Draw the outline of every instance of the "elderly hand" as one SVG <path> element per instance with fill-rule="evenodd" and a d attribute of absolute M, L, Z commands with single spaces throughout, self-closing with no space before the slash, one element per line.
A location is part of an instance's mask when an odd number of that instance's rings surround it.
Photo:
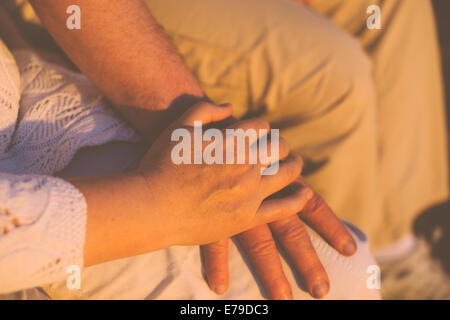
<path fill-rule="evenodd" d="M 262 225 L 242 233 L 237 236 L 238 241 L 248 256 L 258 276 L 262 282 L 271 299 L 292 299 L 291 288 L 283 271 L 274 237 L 285 250 L 300 276 L 303 283 L 313 297 L 322 298 L 328 293 L 330 285 L 327 274 L 318 257 L 313 247 L 305 227 L 304 222 L 314 229 L 330 243 L 337 251 L 346 256 L 350 256 L 356 252 L 356 243 L 347 230 L 321 197 L 315 193 L 300 213 L 265 225 Z M 208 284 L 212 290 L 219 294 L 225 293 L 229 285 L 228 262 L 228 238 L 217 242 L 202 246 L 202 251 Z M 303 187 L 307 185 L 301 177 L 291 186 Z"/>
<path fill-rule="evenodd" d="M 141 162 L 140 166 L 136 173 L 143 178 L 143 193 L 148 194 L 149 208 L 164 218 L 164 225 L 170 232 L 172 239 L 170 245 L 189 245 L 210 243 L 266 223 L 296 214 L 312 196 L 312 191 L 307 187 L 302 187 L 289 194 L 271 199 L 267 198 L 287 186 L 299 176 L 302 168 L 301 158 L 290 156 L 287 145 L 281 138 L 276 146 L 280 160 L 278 172 L 272 175 L 261 175 L 261 169 L 270 165 L 260 159 L 254 164 L 245 163 L 237 164 L 235 159 L 234 164 L 174 163 L 173 154 L 175 143 L 170 139 L 175 129 L 181 129 L 190 137 L 195 135 L 193 125 L 195 121 L 200 121 L 204 124 L 222 121 L 231 116 L 231 106 L 217 106 L 210 103 L 201 102 L 191 108 L 175 123 L 160 135 Z M 256 129 L 259 135 L 268 132 L 269 126 L 265 121 L 254 119 L 243 121 L 238 121 L 223 129 L 213 129 L 220 133 L 233 129 L 243 130 Z M 189 152 L 196 155 L 196 141 L 189 143 Z M 200 143 L 199 147 L 201 154 L 210 143 Z M 221 151 L 228 156 L 228 143 Z M 267 142 L 267 147 L 272 151 L 272 144 Z M 249 147 L 243 149 L 248 155 Z M 262 138 L 254 136 L 257 140 Z"/>

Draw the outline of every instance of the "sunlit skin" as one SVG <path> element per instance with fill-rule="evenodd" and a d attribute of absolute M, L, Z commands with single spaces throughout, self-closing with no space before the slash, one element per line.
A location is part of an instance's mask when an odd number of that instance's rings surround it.
<path fill-rule="evenodd" d="M 278 173 L 270 176 L 260 176 L 261 164 L 221 165 L 175 165 L 171 160 L 171 150 L 174 144 L 169 141 L 172 130 L 179 127 L 193 129 L 193 122 L 198 119 L 205 123 L 226 119 L 232 112 L 231 106 L 220 107 L 204 102 L 192 107 L 175 123 L 161 134 L 144 157 L 138 169 L 127 174 L 120 174 L 74 179 L 70 180 L 85 196 L 88 208 L 86 241 L 84 255 L 86 266 L 177 245 L 206 244 L 260 225 L 292 215 L 301 210 L 312 196 L 312 192 L 309 187 L 298 188 L 295 192 L 276 199 L 265 199 L 295 181 L 301 172 L 302 164 L 300 157 L 287 156 L 289 152 L 286 142 L 279 143 L 279 149 L 282 160 Z M 247 120 L 234 123 L 233 128 L 259 127 L 266 130 L 268 124 L 259 120 Z"/>
<path fill-rule="evenodd" d="M 157 24 L 143 3 L 138 0 L 60 0 L 56 1 L 32 0 L 32 4 L 44 25 L 71 59 L 80 69 L 103 93 L 126 119 L 151 142 L 184 111 L 206 98 L 196 79 L 187 68 L 166 36 Z M 74 182 L 86 196 L 88 203 L 88 219 L 85 255 L 87 265 L 157 249 L 173 244 L 165 238 L 170 219 L 166 222 L 162 200 L 174 200 L 163 193 L 170 187 L 179 190 L 183 183 L 173 185 L 163 173 L 153 174 L 152 165 L 163 158 L 151 159 L 147 156 L 140 168 L 149 175 L 145 178 L 161 198 L 157 203 L 148 203 L 149 189 L 135 176 L 130 180 L 119 178 L 103 177 L 93 182 L 80 180 Z M 336 250 L 345 255 L 352 255 L 356 250 L 356 244 L 347 230 L 318 195 L 314 194 L 305 206 L 299 215 L 290 215 L 268 225 L 261 225 L 255 228 L 249 223 L 242 225 L 240 230 L 229 230 L 228 234 L 249 229 L 237 236 L 272 299 L 292 299 L 291 288 L 282 270 L 279 256 L 274 241 L 274 235 L 286 250 L 311 294 L 316 297 L 324 297 L 331 285 L 306 233 L 303 221 L 307 223 L 326 239 Z M 228 239 L 202 246 L 204 260 L 209 286 L 219 294 L 225 293 L 229 285 L 227 254 Z M 80 5 L 82 15 L 82 30 L 66 30 L 66 7 L 74 4 Z M 198 226 L 191 225 L 184 230 L 178 230 L 178 238 L 184 245 L 216 240 L 200 234 L 201 238 L 190 238 L 189 232 L 202 227 L 201 216 L 197 218 Z M 138 218 L 131 219 L 129 213 L 132 200 L 139 217 L 160 222 L 158 230 L 154 230 L 159 239 L 150 236 L 146 224 L 140 223 Z M 233 171 L 218 167 L 216 174 L 201 178 L 196 187 L 207 188 L 211 176 L 223 177 L 222 169 L 232 177 Z M 245 194 L 235 199 L 229 194 L 228 202 L 240 207 L 239 201 L 252 198 L 250 194 Z M 274 183 L 273 188 L 265 187 L 273 193 L 280 189 L 280 185 L 269 178 L 266 184 Z M 159 144 L 157 148 L 160 153 L 170 146 Z M 299 179 L 297 184 L 306 190 L 304 181 Z M 253 212 L 242 213 L 243 217 L 252 216 Z M 118 192 L 122 193 L 121 197 L 110 197 Z M 186 168 L 181 169 L 185 175 L 189 174 Z M 258 200 L 253 200 L 253 211 Z M 227 232 L 221 231 L 225 239 Z M 181 194 L 188 191 L 176 190 Z M 213 123 L 219 119 L 209 119 Z M 284 186 L 292 182 L 286 180 Z M 130 236 L 129 241 L 122 241 Z M 249 182 L 240 181 L 243 185 Z M 297 194 L 298 203 L 301 197 Z"/>

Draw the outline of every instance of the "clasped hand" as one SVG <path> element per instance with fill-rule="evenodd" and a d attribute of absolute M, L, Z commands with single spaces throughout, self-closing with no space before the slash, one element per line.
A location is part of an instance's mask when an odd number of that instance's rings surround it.
<path fill-rule="evenodd" d="M 340 221 L 322 199 L 301 179 L 302 161 L 300 157 L 290 155 L 285 140 L 279 139 L 279 171 L 273 175 L 261 175 L 261 169 L 264 165 L 259 161 L 254 164 L 174 164 L 171 158 L 171 151 L 175 144 L 170 140 L 171 132 L 179 127 L 192 131 L 195 120 L 211 125 L 231 117 L 232 109 L 230 105 L 218 106 L 202 101 L 190 109 L 158 137 L 142 161 L 136 173 L 144 180 L 154 210 L 164 217 L 164 226 L 171 235 L 171 245 L 190 245 L 201 244 L 208 284 L 217 294 L 223 294 L 229 286 L 227 253 L 228 237 L 235 235 L 254 266 L 257 273 L 270 297 L 276 299 L 292 299 L 291 288 L 283 272 L 274 237 L 279 241 L 292 261 L 311 295 L 318 298 L 325 296 L 329 289 L 328 277 L 312 245 L 304 224 L 305 222 L 327 240 L 336 250 L 345 255 L 352 255 L 356 250 L 356 243 Z M 242 121 L 236 121 L 226 127 L 236 129 L 270 129 L 268 123 L 258 118 Z"/>

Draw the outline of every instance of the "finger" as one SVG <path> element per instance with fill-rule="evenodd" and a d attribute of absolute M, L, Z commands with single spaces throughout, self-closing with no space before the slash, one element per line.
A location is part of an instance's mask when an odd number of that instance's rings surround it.
<path fill-rule="evenodd" d="M 289 148 L 287 143 L 283 139 L 279 139 L 276 135 L 276 139 L 269 135 L 270 129 L 269 123 L 259 118 L 252 119 L 241 121 L 235 123 L 225 130 L 227 159 L 234 158 L 234 163 L 242 164 L 247 163 L 252 164 L 263 163 L 267 167 L 273 162 L 286 158 L 289 153 Z M 259 149 L 264 148 L 263 152 Z"/>
<path fill-rule="evenodd" d="M 266 175 L 262 176 L 261 181 L 261 187 L 260 191 L 263 198 L 265 198 L 281 190 L 296 180 L 300 174 L 302 170 L 303 164 L 301 157 L 295 156 L 289 156 L 283 161 L 279 163 L 278 173 L 271 175 Z"/>
<path fill-rule="evenodd" d="M 229 285 L 228 253 L 228 239 L 224 239 L 210 244 L 201 246 L 202 253 L 205 270 L 208 284 L 211 289 L 216 293 L 220 295 L 224 294 L 227 290 Z"/>
<path fill-rule="evenodd" d="M 177 126 L 194 126 L 196 121 L 201 121 L 203 125 L 213 122 L 217 122 L 226 119 L 232 115 L 232 104 L 226 104 L 219 106 L 211 103 L 205 102 L 199 102 L 186 111 L 180 118 L 176 123 Z"/>
<path fill-rule="evenodd" d="M 237 237 L 241 246 L 244 250 L 256 272 L 258 277 L 262 283 L 267 293 L 271 299 L 281 299 L 285 300 L 293 298 L 291 288 L 283 270 L 277 248 L 272 236 L 270 229 L 267 225 L 263 225 L 240 234 Z"/>
<path fill-rule="evenodd" d="M 284 160 L 288 157 L 290 149 L 288 144 L 284 139 L 280 138 L 279 140 L 275 142 L 275 146 L 273 141 L 271 140 L 268 141 L 266 146 L 265 146 L 267 150 L 267 158 L 269 158 L 269 161 L 262 159 L 260 159 L 261 165 L 262 168 L 266 168 L 274 163 L 278 161 Z M 277 154 L 273 155 L 272 154 L 273 151 L 277 151 Z M 259 148 L 263 148 L 264 146 L 259 145 Z M 274 149 L 272 150 L 272 148 L 278 148 L 278 150 Z"/>
<path fill-rule="evenodd" d="M 287 143 L 283 139 L 279 137 L 279 130 L 272 130 L 269 135 L 263 136 L 259 139 L 258 143 L 259 153 L 259 162 L 262 166 L 261 175 L 273 175 L 278 171 L 279 161 L 287 156 L 286 152 L 289 153 L 289 148 Z"/>
<path fill-rule="evenodd" d="M 261 144 L 262 139 L 267 139 L 267 135 L 262 137 L 257 141 L 250 144 L 247 150 L 238 150 L 238 156 L 240 151 L 241 152 L 246 154 L 246 158 L 250 157 L 248 154 L 253 152 L 253 156 L 254 162 L 248 161 L 248 163 L 256 164 L 257 162 L 261 166 L 262 170 L 274 164 L 279 165 L 278 162 L 287 158 L 289 154 L 289 145 L 284 139 L 280 139 L 276 141 L 269 140 Z M 266 149 L 263 151 L 262 149 Z"/>
<path fill-rule="evenodd" d="M 320 261 L 312 244 L 308 233 L 305 226 L 298 216 L 295 215 L 290 217 L 270 223 L 270 227 L 275 237 L 284 248 L 289 258 L 294 265 L 301 278 L 303 283 L 306 287 L 311 295 L 316 298 L 322 298 L 329 292 L 329 280 L 326 272 Z"/>
<path fill-rule="evenodd" d="M 268 223 L 294 215 L 301 211 L 314 194 L 311 189 L 307 187 L 299 187 L 289 191 L 289 194 L 285 195 L 280 198 L 270 198 L 263 201 L 257 212 L 255 219 L 255 226 L 261 224 Z"/>
<path fill-rule="evenodd" d="M 350 256 L 354 254 L 357 248 L 356 242 L 340 220 L 321 197 L 316 193 L 314 193 L 312 198 L 308 202 L 303 209 L 300 214 L 301 219 L 322 236 L 338 251 L 343 255 Z M 300 176 L 299 181 L 302 186 L 307 186 L 306 182 Z"/>
<path fill-rule="evenodd" d="M 278 161 L 285 160 L 288 156 L 289 155 L 290 149 L 288 144 L 284 139 L 280 138 L 279 143 L 279 157 Z"/>
<path fill-rule="evenodd" d="M 229 142 L 237 140 L 235 138 L 245 137 L 246 143 L 241 146 L 241 148 L 245 148 L 245 150 L 238 150 L 244 153 L 249 149 L 248 146 L 252 146 L 259 138 L 266 135 L 270 130 L 270 126 L 268 122 L 262 119 L 258 118 L 254 118 L 252 119 L 244 120 L 233 123 L 232 125 L 225 129 L 223 129 L 225 132 L 225 136 Z M 233 143 L 236 149 L 238 147 L 237 143 Z"/>

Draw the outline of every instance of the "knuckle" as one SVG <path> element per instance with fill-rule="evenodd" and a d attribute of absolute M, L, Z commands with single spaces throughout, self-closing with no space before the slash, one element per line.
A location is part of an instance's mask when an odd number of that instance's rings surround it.
<path fill-rule="evenodd" d="M 286 242 L 299 242 L 310 241 L 309 235 L 306 230 L 306 228 L 301 225 L 297 224 L 294 224 L 290 223 L 292 224 L 287 224 L 282 227 L 278 229 L 276 233 L 278 238 L 282 241 Z"/>
<path fill-rule="evenodd" d="M 274 240 L 271 238 L 266 238 L 264 239 L 259 239 L 261 240 L 251 242 L 246 245 L 247 249 L 254 255 L 261 256 L 269 255 L 270 254 L 275 250 L 276 250 L 276 246 Z"/>
<path fill-rule="evenodd" d="M 227 243 L 225 242 L 219 242 L 217 243 L 209 244 L 202 247 L 205 252 L 209 254 L 221 254 L 227 251 Z"/>
<path fill-rule="evenodd" d="M 305 280 L 309 280 L 313 282 L 318 279 L 324 278 L 326 277 L 326 273 L 320 261 L 317 257 L 316 257 L 309 259 L 309 261 L 304 268 L 303 272 L 303 276 Z"/>
<path fill-rule="evenodd" d="M 308 201 L 303 211 L 304 213 L 309 215 L 324 210 L 327 206 L 325 202 L 321 197 L 316 194 Z"/>

